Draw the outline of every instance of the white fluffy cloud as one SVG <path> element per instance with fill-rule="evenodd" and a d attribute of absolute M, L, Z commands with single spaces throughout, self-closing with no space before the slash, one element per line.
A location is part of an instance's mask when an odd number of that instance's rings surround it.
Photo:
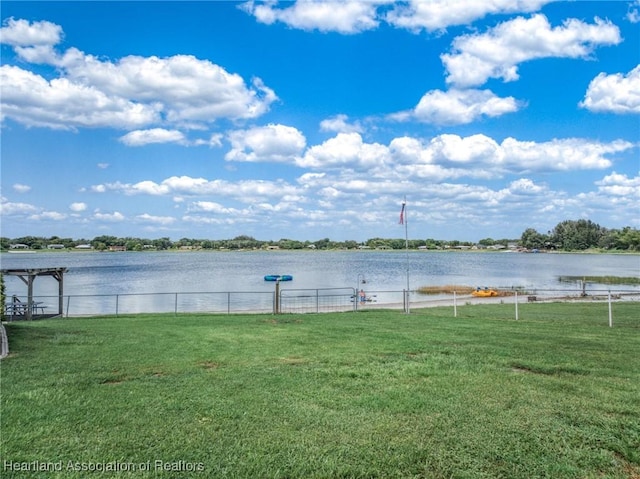
<path fill-rule="evenodd" d="M 634 199 L 636 203 L 640 201 L 640 175 L 630 179 L 627 175 L 613 172 L 611 174 L 606 176 L 595 184 L 599 187 L 599 191 L 616 196 L 622 196 Z"/>
<path fill-rule="evenodd" d="M 134 128 L 160 121 L 159 112 L 155 105 L 146 105 L 134 102 L 122 97 L 110 96 L 92 86 L 72 82 L 65 78 L 59 78 L 49 81 L 41 76 L 15 66 L 3 65 L 0 69 L 0 87 L 3 118 L 11 118 L 25 125 L 64 129 L 83 127 L 101 127 Z"/>
<path fill-rule="evenodd" d="M 35 221 L 51 220 L 52 221 L 61 221 L 66 219 L 68 215 L 54 211 L 42 211 L 42 212 L 29 216 L 29 219 Z"/>
<path fill-rule="evenodd" d="M 379 166 L 388 160 L 388 149 L 383 145 L 376 143 L 365 143 L 359 133 L 339 133 L 338 135 L 330 139 L 319 145 L 314 146 L 308 149 L 303 157 L 297 162 L 298 166 L 309 168 L 341 168 L 347 166 L 361 168 L 365 168 Z"/>
<path fill-rule="evenodd" d="M 632 149 L 634 145 L 630 142 L 619 140 L 606 143 L 576 138 L 556 139 L 547 142 L 539 143 L 528 141 L 519 141 L 512 138 L 506 138 L 501 145 L 501 157 L 504 164 L 530 171 L 573 171 L 589 169 L 604 169 L 612 166 L 613 162 L 610 156 Z"/>
<path fill-rule="evenodd" d="M 421 99 L 416 107 L 407 116 L 421 122 L 439 125 L 450 125 L 467 124 L 484 117 L 496 117 L 519 110 L 518 102 L 512 97 L 500 98 L 488 90 L 482 90 L 470 89 L 466 90 L 452 89 L 447 91 L 433 90 L 426 93 Z M 405 119 L 401 116 L 397 119 Z"/>
<path fill-rule="evenodd" d="M 75 52 L 64 54 L 59 61 L 69 79 L 78 83 L 91 85 L 108 94 L 129 99 L 149 105 L 157 105 L 170 122 L 176 122 L 188 120 L 210 122 L 221 118 L 240 119 L 255 118 L 266 112 L 269 106 L 276 98 L 275 93 L 267 87 L 256 77 L 253 81 L 253 88 L 248 88 L 242 76 L 228 72 L 223 68 L 207 60 L 201 60 L 189 55 L 176 55 L 168 58 L 131 56 L 124 57 L 117 62 L 102 61 L 93 56 Z"/>
<path fill-rule="evenodd" d="M 320 130 L 326 132 L 349 133 L 355 132 L 362 133 L 364 129 L 362 127 L 359 122 L 355 122 L 351 123 L 347 115 L 343 114 L 340 114 L 333 117 L 321 121 L 320 126 Z"/>
<path fill-rule="evenodd" d="M 98 211 L 94 213 L 94 218 L 99 221 L 110 222 L 122 222 L 127 218 L 123 214 L 117 211 L 110 213 L 102 213 Z"/>
<path fill-rule="evenodd" d="M 0 28 L 0 42 L 8 45 L 22 47 L 37 46 L 54 45 L 59 43 L 63 34 L 62 29 L 59 25 L 46 21 L 39 21 L 31 23 L 23 19 L 8 18 L 4 23 L 4 27 Z"/>
<path fill-rule="evenodd" d="M 0 204 L 0 215 L 4 216 L 21 215 L 37 212 L 38 208 L 35 206 L 27 203 L 15 202 L 8 201 L 6 198 L 2 197 Z"/>
<path fill-rule="evenodd" d="M 444 29 L 450 26 L 467 24 L 491 14 L 499 14 L 537 11 L 545 4 L 552 0 L 499 0 L 470 2 L 466 0 L 411 0 L 406 3 L 399 3 L 385 16 L 385 20 L 396 27 L 404 28 L 414 31 L 424 29 L 430 31 Z"/>
<path fill-rule="evenodd" d="M 298 1 L 285 8 L 276 8 L 272 2 L 258 4 L 252 1 L 244 4 L 240 7 L 256 18 L 261 23 L 270 24 L 281 22 L 291 27 L 304 30 L 318 30 L 324 32 L 332 31 L 347 34 L 351 34 L 377 28 L 379 22 L 377 18 L 377 7 L 381 2 L 372 0 L 362 1 L 324 1 L 313 0 L 309 1 Z"/>
<path fill-rule="evenodd" d="M 151 215 L 147 213 L 135 216 L 137 220 L 142 222 L 165 226 L 169 225 L 175 222 L 177 220 L 173 217 L 165 216 L 161 216 Z"/>
<path fill-rule="evenodd" d="M 25 193 L 30 191 L 31 189 L 31 187 L 27 185 L 17 183 L 12 186 L 13 190 L 19 193 Z"/>
<path fill-rule="evenodd" d="M 58 53 L 53 48 L 62 34 L 62 28 L 48 22 L 29 23 L 24 20 L 11 20 L 3 30 L 2 42 L 13 46 L 24 61 L 45 64 L 56 68 L 59 76 L 51 80 L 18 66 L 3 65 L 0 74 L 0 88 L 3 116 L 27 125 L 53 128 L 110 127 L 125 129 L 137 129 L 167 123 L 174 125 L 209 124 L 221 119 L 239 120 L 257 118 L 266 112 L 277 97 L 259 78 L 254 78 L 249 86 L 240 75 L 227 72 L 224 68 L 207 60 L 201 60 L 189 55 L 177 55 L 165 58 L 156 57 L 126 56 L 115 62 L 100 59 L 74 48 Z"/>
<path fill-rule="evenodd" d="M 75 202 L 71 204 L 70 203 L 69 209 L 74 212 L 81 212 L 86 210 L 87 208 L 87 204 L 83 202 Z"/>
<path fill-rule="evenodd" d="M 458 87 L 471 87 L 484 84 L 489 78 L 499 78 L 505 81 L 518 80 L 518 65 L 523 62 L 535 59 L 555 57 L 564 58 L 580 58 L 589 56 L 598 46 L 619 44 L 621 40 L 619 29 L 609 21 L 596 18 L 592 25 L 576 19 L 566 20 L 562 26 L 552 27 L 545 15 L 537 14 L 529 18 L 519 17 L 502 23 L 485 33 L 463 35 L 454 40 L 452 53 L 440 55 L 447 71 L 447 82 Z"/>
<path fill-rule="evenodd" d="M 640 113 L 640 65 L 638 65 L 626 75 L 620 73 L 609 75 L 601 73 L 591 81 L 587 90 L 584 100 L 579 105 L 583 107 L 595 112 L 628 113 Z"/>
<path fill-rule="evenodd" d="M 227 161 L 255 162 L 281 162 L 294 161 L 302 152 L 306 145 L 306 140 L 303 134 L 295 128 L 278 124 L 272 124 L 262 127 L 257 127 L 246 130 L 239 130 L 228 133 L 228 138 L 233 148 L 224 156 Z"/>
<path fill-rule="evenodd" d="M 231 209 L 217 202 L 207 201 L 196 201 L 191 204 L 188 208 L 187 212 L 201 212 L 214 213 L 227 214 L 231 212 Z"/>
<path fill-rule="evenodd" d="M 143 146 L 148 144 L 161 143 L 172 143 L 185 144 L 186 140 L 185 135 L 181 132 L 177 130 L 168 130 L 160 128 L 153 128 L 155 129 L 142 130 L 138 130 L 130 132 L 120 138 L 121 142 L 129 146 Z"/>
<path fill-rule="evenodd" d="M 428 146 L 429 157 L 432 162 L 458 165 L 465 164 L 469 165 L 481 163 L 488 165 L 500 161 L 502 154 L 501 148 L 497 142 L 491 138 L 481 134 L 472 135 L 467 137 L 462 137 L 452 134 L 444 134 L 432 139 Z"/>

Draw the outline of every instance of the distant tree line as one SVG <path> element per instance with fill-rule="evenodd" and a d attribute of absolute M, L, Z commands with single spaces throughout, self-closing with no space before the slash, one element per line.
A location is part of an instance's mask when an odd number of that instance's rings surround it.
<path fill-rule="evenodd" d="M 90 239 L 74 239 L 55 236 L 47 237 L 28 236 L 15 238 L 0 237 L 0 249 L 7 250 L 16 245 L 23 245 L 34 250 L 48 249 L 53 247 L 63 249 L 89 248 L 100 251 L 112 249 L 123 249 L 129 251 L 186 249 L 223 250 L 243 250 L 275 248 L 289 250 L 315 249 L 320 250 L 345 249 L 380 249 L 401 250 L 405 248 L 405 239 L 373 238 L 360 242 L 352 240 L 336 241 L 325 238 L 314 241 L 304 241 L 282 238 L 284 239 L 264 241 L 245 235 L 219 240 L 184 238 L 174 241 L 167 237 L 155 239 L 128 237 L 123 238 L 104 235 Z M 604 228 L 588 220 L 568 220 L 560 223 L 552 230 L 543 235 L 532 228 L 526 229 L 519 239 L 502 239 L 484 238 L 476 243 L 467 241 L 427 239 L 408 239 L 408 249 L 448 249 L 477 247 L 481 248 L 504 247 L 515 245 L 530 250 L 547 250 L 578 251 L 593 248 L 608 250 L 640 251 L 640 230 L 634 228 L 610 229 Z"/>
<path fill-rule="evenodd" d="M 530 249 L 571 251 L 579 251 L 594 248 L 609 250 L 640 251 L 640 230 L 628 226 L 621 229 L 607 229 L 589 220 L 582 219 L 577 221 L 571 220 L 566 220 L 559 223 L 552 230 L 545 234 L 540 233 L 531 228 L 524 231 L 520 240 L 520 245 L 525 248 Z"/>
<path fill-rule="evenodd" d="M 155 239 L 128 237 L 123 238 L 112 236 L 100 236 L 91 240 L 83 239 L 62 238 L 57 236 L 47 237 L 28 236 L 15 238 L 0 238 L 0 246 L 4 251 L 20 244 L 34 250 L 48 249 L 53 247 L 57 249 L 75 249 L 83 246 L 100 251 L 112 249 L 121 249 L 130 251 L 185 249 L 225 250 L 240 250 L 273 248 L 289 250 L 315 249 L 320 250 L 345 249 L 405 249 L 405 239 L 372 238 L 362 242 L 353 240 L 335 241 L 325 238 L 314 241 L 303 241 L 285 238 L 277 240 L 258 240 L 250 236 L 241 235 L 230 239 L 217 240 L 184 238 L 174 241 L 166 237 Z M 472 247 L 475 243 L 455 240 L 451 241 L 433 239 L 410 239 L 407 246 L 411 249 L 440 249 L 462 247 Z M 489 238 L 481 240 L 478 244 L 488 246 L 518 242 L 510 239 L 495 240 Z"/>

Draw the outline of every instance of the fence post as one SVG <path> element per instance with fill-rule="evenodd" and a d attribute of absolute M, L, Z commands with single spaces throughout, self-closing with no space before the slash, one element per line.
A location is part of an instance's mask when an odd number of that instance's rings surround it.
<path fill-rule="evenodd" d="M 67 296 L 67 308 L 66 315 L 67 319 L 69 316 L 69 312 L 71 295 Z"/>
<path fill-rule="evenodd" d="M 354 293 L 352 297 L 353 299 L 354 307 L 353 305 L 353 310 L 356 311 L 358 310 L 358 288 L 354 289 Z"/>
<path fill-rule="evenodd" d="M 613 326 L 612 321 L 612 305 L 611 296 L 611 292 L 609 289 L 608 294 L 608 311 L 609 327 L 611 327 Z"/>
<path fill-rule="evenodd" d="M 177 317 L 178 307 L 178 294 L 176 291 L 175 295 L 174 304 L 174 315 L 176 315 Z"/>
<path fill-rule="evenodd" d="M 119 296 L 120 295 L 116 294 L 116 309 L 115 314 L 117 318 L 119 311 Z"/>
<path fill-rule="evenodd" d="M 405 312 L 408 314 L 410 314 L 410 296 L 411 290 L 409 289 L 407 289 L 406 294 L 406 307 Z"/>
<path fill-rule="evenodd" d="M 457 299 L 456 292 L 454 289 L 453 293 L 453 297 L 454 313 L 454 317 L 457 317 Z"/>
<path fill-rule="evenodd" d="M 515 291 L 515 319 L 516 321 L 519 319 L 518 310 L 518 293 L 519 292 Z"/>

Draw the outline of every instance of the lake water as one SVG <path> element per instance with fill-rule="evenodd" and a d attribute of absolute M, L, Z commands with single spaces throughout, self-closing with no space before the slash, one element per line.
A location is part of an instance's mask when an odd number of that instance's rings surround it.
<path fill-rule="evenodd" d="M 240 291 L 251 292 L 273 292 L 274 285 L 263 280 L 267 274 L 293 275 L 293 281 L 281 284 L 283 288 L 300 289 L 355 287 L 359 278 L 366 277 L 366 288 L 371 291 L 401 291 L 407 287 L 407 264 L 409 268 L 410 290 L 421 286 L 454 284 L 470 286 L 523 287 L 529 289 L 577 289 L 579 284 L 559 283 L 559 276 L 603 276 L 640 277 L 640 255 L 622 254 L 531 254 L 496 252 L 353 251 L 247 251 L 243 252 L 56 252 L 1 254 L 0 261 L 2 269 L 62 267 L 69 268 L 64 278 L 64 295 L 107 295 L 141 293 L 206 292 Z M 57 281 L 43 276 L 35 281 L 35 295 L 57 295 Z M 16 277 L 5 277 L 6 295 L 26 296 L 26 285 Z M 619 288 L 638 290 L 638 286 L 615 286 Z"/>

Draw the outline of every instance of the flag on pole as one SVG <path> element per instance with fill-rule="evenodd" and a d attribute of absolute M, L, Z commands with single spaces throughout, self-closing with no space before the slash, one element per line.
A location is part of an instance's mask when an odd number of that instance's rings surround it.
<path fill-rule="evenodd" d="M 403 225 L 404 223 L 405 204 L 403 201 L 400 215 L 399 224 Z"/>

